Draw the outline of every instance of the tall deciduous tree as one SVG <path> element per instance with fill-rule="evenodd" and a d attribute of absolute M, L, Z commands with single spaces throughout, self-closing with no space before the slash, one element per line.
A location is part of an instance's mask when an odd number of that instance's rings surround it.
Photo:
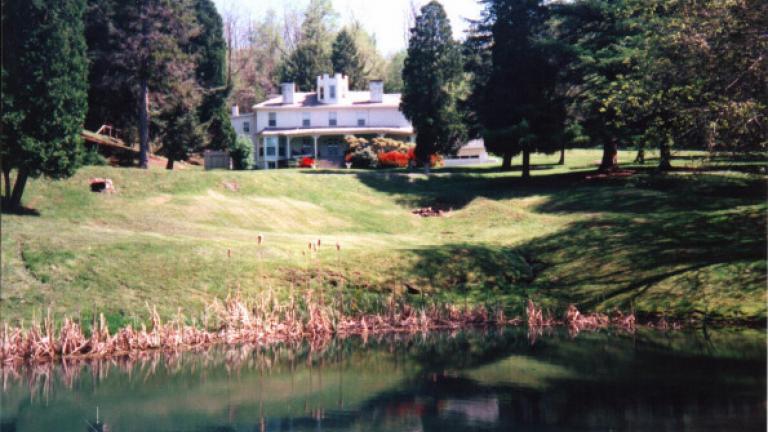
<path fill-rule="evenodd" d="M 263 101 L 268 95 L 276 93 L 279 69 L 285 48 L 285 43 L 277 16 L 273 10 L 268 10 L 263 17 L 250 23 L 245 31 L 245 45 L 239 48 L 234 45 L 228 47 L 230 54 L 233 58 L 231 73 L 232 94 L 230 98 L 233 104 L 238 105 L 242 111 L 248 111 L 255 103 Z"/>
<path fill-rule="evenodd" d="M 86 0 L 62 0 L 52 3 L 21 0 L 3 0 L 2 5 L 2 148 L 0 152 L 5 190 L 4 203 L 11 209 L 19 207 L 28 177 L 43 175 L 55 178 L 70 177 L 79 165 L 82 147 L 80 136 L 87 108 L 87 62 L 83 20 Z M 10 172 L 13 168 L 17 170 L 12 192 L 10 188 Z"/>
<path fill-rule="evenodd" d="M 472 95 L 468 101 L 476 116 L 473 122 L 480 129 L 487 148 L 503 157 L 502 169 L 510 169 L 512 156 L 523 153 L 523 177 L 530 177 L 530 154 L 534 152 L 552 153 L 560 149 L 564 125 L 565 109 L 556 89 L 558 70 L 553 54 L 546 42 L 548 10 L 541 0 L 485 0 L 482 21 L 476 24 L 472 37 L 477 39 L 476 47 L 489 52 L 478 54 L 473 61 L 490 69 L 474 74 Z"/>
<path fill-rule="evenodd" d="M 403 86 L 402 69 L 403 71 L 404 63 L 407 54 L 406 50 L 402 50 L 388 57 L 386 61 L 384 76 L 384 81 L 385 91 L 389 93 L 398 93 L 402 92 Z"/>
<path fill-rule="evenodd" d="M 457 104 L 457 93 L 462 79 L 461 56 L 458 44 L 453 40 L 450 24 L 442 5 L 436 1 L 432 1 L 422 8 L 412 29 L 402 75 L 403 83 L 401 110 L 412 123 L 417 134 L 415 154 L 428 173 L 430 157 L 437 152 L 451 152 L 462 142 L 466 135 Z"/>
<path fill-rule="evenodd" d="M 349 85 L 352 90 L 360 90 L 364 88 L 366 84 L 365 73 L 357 46 L 352 36 L 346 29 L 342 29 L 337 35 L 333 43 L 331 57 L 332 65 L 332 71 L 341 73 L 347 76 L 349 81 Z"/>

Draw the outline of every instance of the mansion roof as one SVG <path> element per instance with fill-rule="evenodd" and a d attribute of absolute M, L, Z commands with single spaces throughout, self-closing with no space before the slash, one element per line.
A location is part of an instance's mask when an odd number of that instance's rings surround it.
<path fill-rule="evenodd" d="M 253 106 L 254 110 L 263 109 L 275 109 L 282 110 L 314 108 L 329 108 L 333 109 L 340 108 L 399 108 L 401 98 L 401 94 L 397 93 L 389 94 L 382 94 L 383 98 L 382 102 L 371 102 L 370 91 L 349 91 L 347 95 L 347 103 L 327 104 L 319 102 L 317 96 L 317 92 L 298 92 L 294 94 L 294 102 L 290 104 L 283 103 L 283 98 L 279 95 Z"/>
<path fill-rule="evenodd" d="M 259 134 L 265 136 L 305 136 L 318 135 L 322 136 L 333 135 L 361 135 L 372 134 L 411 135 L 415 133 L 412 127 L 367 126 L 349 127 L 339 126 L 337 127 L 317 127 L 295 128 L 278 128 L 272 127 L 263 129 Z"/>

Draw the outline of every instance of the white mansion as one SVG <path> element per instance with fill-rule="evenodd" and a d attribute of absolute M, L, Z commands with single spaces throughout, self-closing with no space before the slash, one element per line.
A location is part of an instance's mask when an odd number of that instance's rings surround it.
<path fill-rule="evenodd" d="M 317 76 L 316 92 L 296 92 L 294 83 L 281 83 L 281 94 L 253 106 L 253 113 L 239 114 L 237 107 L 233 107 L 232 120 L 236 133 L 249 136 L 254 144 L 254 160 L 257 167 L 266 169 L 287 166 L 289 160 L 305 155 L 314 157 L 320 165 L 341 166 L 346 145 L 343 137 L 350 135 L 359 135 L 369 137 L 383 136 L 414 140 L 413 127 L 399 110 L 400 94 L 384 94 L 382 81 L 370 81 L 369 91 L 349 91 L 347 76 L 337 73 L 332 76 L 327 75 Z"/>

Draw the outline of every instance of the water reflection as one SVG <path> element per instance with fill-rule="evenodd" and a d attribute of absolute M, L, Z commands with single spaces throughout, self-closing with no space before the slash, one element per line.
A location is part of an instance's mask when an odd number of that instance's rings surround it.
<path fill-rule="evenodd" d="M 3 388 L 0 421 L 3 431 L 61 430 L 139 431 L 156 430 L 191 431 L 331 431 L 588 430 L 765 430 L 765 353 L 764 330 L 661 333 L 641 330 L 634 334 L 584 333 L 575 338 L 561 332 L 539 335 L 533 345 L 524 328 L 421 335 L 394 335 L 365 340 L 359 338 L 335 339 L 320 347 L 307 344 L 281 345 L 267 349 L 250 347 L 219 347 L 199 352 L 145 354 L 136 358 L 27 368 L 22 370 L 2 369 Z"/>

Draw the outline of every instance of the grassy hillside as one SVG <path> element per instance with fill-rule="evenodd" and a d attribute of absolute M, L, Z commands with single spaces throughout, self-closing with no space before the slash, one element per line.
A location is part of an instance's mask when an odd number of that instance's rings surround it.
<path fill-rule="evenodd" d="M 524 299 L 531 297 L 556 310 L 572 302 L 586 309 L 633 308 L 637 311 L 681 316 L 692 314 L 731 319 L 763 319 L 766 314 L 765 176 L 718 167 L 714 160 L 705 165 L 689 155 L 677 160 L 677 166 L 703 168 L 694 173 L 687 169 L 659 176 L 649 166 L 628 177 L 590 178 L 600 152 L 576 149 L 568 153 L 566 166 L 551 165 L 558 156 L 534 157 L 534 178 L 526 183 L 519 180 L 519 172 L 503 173 L 493 168 L 443 169 L 431 176 L 402 172 L 282 170 L 242 172 L 164 171 L 87 167 L 66 181 L 35 180 L 29 184 L 24 203 L 39 215 L 2 215 L 2 285 L 0 311 L 4 320 L 30 319 L 50 307 L 57 314 L 85 315 L 105 310 L 114 324 L 146 318 L 146 304 L 155 305 L 166 317 L 181 310 L 188 316 L 198 316 L 208 302 L 238 288 L 248 297 L 269 289 L 285 296 L 290 289 L 325 286 L 334 294 L 344 285 L 351 307 L 366 307 L 393 293 L 424 301 L 443 300 L 505 304 L 511 313 L 520 312 Z M 111 195 L 89 192 L 89 177 L 112 177 L 118 192 Z M 411 214 L 411 209 L 431 205 L 453 208 L 445 217 L 424 218 Z M 308 251 L 308 242 L 322 240 L 317 254 Z M 632 161 L 633 152 L 621 153 L 621 162 Z M 408 294 L 408 287 L 424 290 L 424 295 Z M 237 183 L 238 191 L 229 190 L 224 183 Z M 257 245 L 258 234 L 265 236 L 262 246 Z"/>

